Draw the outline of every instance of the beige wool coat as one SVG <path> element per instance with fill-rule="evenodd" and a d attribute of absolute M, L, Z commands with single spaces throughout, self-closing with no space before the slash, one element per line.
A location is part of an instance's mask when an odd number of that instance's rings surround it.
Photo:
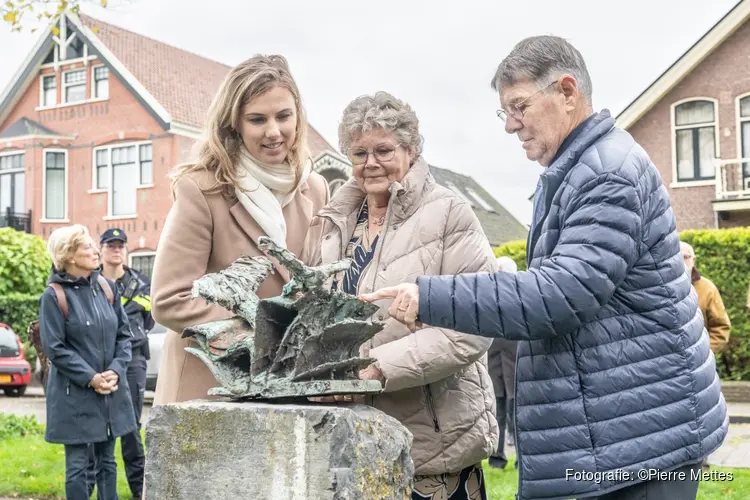
<path fill-rule="evenodd" d="M 259 226 L 236 198 L 209 192 L 215 183 L 213 174 L 206 171 L 198 171 L 182 176 L 175 185 L 175 201 L 165 223 L 160 239 L 154 265 L 151 291 L 152 311 L 155 320 L 169 329 L 164 343 L 154 401 L 155 405 L 208 397 L 207 391 L 218 384 L 206 366 L 196 357 L 185 352 L 183 348 L 196 343 L 191 339 L 182 339 L 180 334 L 184 328 L 233 316 L 227 309 L 191 297 L 193 282 L 204 275 L 225 269 L 242 255 L 262 255 L 257 246 L 258 238 L 264 234 Z M 296 195 L 282 210 L 287 226 L 287 246 L 291 252 L 300 255 L 312 217 L 328 202 L 328 187 L 325 178 L 314 172 L 298 188 Z M 285 282 L 285 270 L 276 269 L 257 290 L 258 296 L 262 298 L 279 295 Z"/>
<path fill-rule="evenodd" d="M 368 403 L 402 422 L 413 434 L 412 456 L 417 475 L 432 475 L 459 471 L 488 457 L 495 450 L 498 438 L 493 387 L 487 369 L 487 352 L 493 339 L 462 334 L 451 330 L 426 327 L 413 334 L 402 324 L 387 316 L 391 299 L 376 302 L 380 310 L 374 315 L 386 325 L 364 348 L 361 355 L 374 357 L 386 380 L 384 393 L 368 399 Z M 420 158 L 409 170 L 401 183 L 392 184 L 385 225 L 381 231 L 373 258 L 360 282 L 359 294 L 406 282 L 415 283 L 417 276 L 496 271 L 497 264 L 489 243 L 471 207 L 453 192 L 436 184 L 426 162 Z M 312 266 L 341 259 L 354 230 L 364 195 L 352 178 L 337 191 L 330 203 L 313 221 L 304 256 Z"/>

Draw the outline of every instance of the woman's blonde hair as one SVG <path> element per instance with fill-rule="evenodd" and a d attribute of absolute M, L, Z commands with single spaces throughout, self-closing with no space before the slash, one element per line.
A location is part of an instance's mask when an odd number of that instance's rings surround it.
<path fill-rule="evenodd" d="M 55 268 L 59 271 L 65 271 L 67 264 L 67 260 L 74 255 L 78 248 L 86 238 L 90 236 L 87 227 L 79 224 L 62 227 L 55 230 L 50 234 L 47 246 L 48 252 L 53 262 Z"/>
<path fill-rule="evenodd" d="M 310 156 L 307 147 L 307 122 L 298 87 L 291 73 L 286 59 L 279 55 L 257 55 L 231 69 L 221 85 L 208 111 L 205 129 L 206 137 L 200 145 L 196 162 L 176 166 L 171 176 L 173 191 L 175 183 L 182 175 L 199 170 L 206 170 L 214 174 L 216 182 L 213 191 L 221 190 L 231 194 L 239 184 L 236 165 L 242 143 L 242 139 L 239 132 L 243 106 L 251 100 L 276 87 L 288 88 L 294 98 L 297 118 L 295 139 L 289 150 L 287 161 L 294 168 L 298 183 L 301 176 L 302 170 Z"/>

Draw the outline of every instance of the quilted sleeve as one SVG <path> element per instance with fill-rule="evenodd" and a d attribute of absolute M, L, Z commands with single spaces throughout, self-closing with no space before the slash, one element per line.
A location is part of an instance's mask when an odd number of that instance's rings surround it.
<path fill-rule="evenodd" d="M 422 322 L 430 325 L 488 337 L 503 337 L 513 340 L 530 340 L 571 333 L 593 318 L 610 299 L 637 259 L 639 242 L 642 236 L 641 201 L 636 187 L 621 177 L 608 173 L 590 180 L 573 195 L 564 212 L 558 241 L 550 256 L 542 261 L 540 267 L 515 274 L 499 272 L 450 276 L 421 277 L 417 280 L 420 296 L 419 315 Z"/>

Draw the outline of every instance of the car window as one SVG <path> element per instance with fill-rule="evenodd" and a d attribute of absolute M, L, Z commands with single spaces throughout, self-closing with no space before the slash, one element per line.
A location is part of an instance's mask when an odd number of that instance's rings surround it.
<path fill-rule="evenodd" d="M 18 346 L 15 333 L 10 329 L 6 327 L 0 327 L 0 356 L 5 357 L 14 357 L 18 355 Z"/>

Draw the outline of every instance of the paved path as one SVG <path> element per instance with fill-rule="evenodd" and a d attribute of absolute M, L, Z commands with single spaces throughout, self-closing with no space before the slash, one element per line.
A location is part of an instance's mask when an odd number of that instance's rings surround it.
<path fill-rule="evenodd" d="M 729 413 L 733 423 L 730 426 L 729 433 L 720 449 L 710 456 L 708 460 L 710 464 L 719 466 L 745 468 L 750 468 L 750 403 L 728 403 Z M 28 387 L 27 395 L 21 398 L 10 398 L 0 394 L 0 413 L 14 413 L 20 415 L 35 415 L 39 422 L 44 423 L 46 419 L 45 401 L 40 387 Z M 143 422 L 147 421 L 153 395 L 152 391 L 147 391 L 144 409 Z M 1 497 L 0 500 L 7 500 Z"/>

